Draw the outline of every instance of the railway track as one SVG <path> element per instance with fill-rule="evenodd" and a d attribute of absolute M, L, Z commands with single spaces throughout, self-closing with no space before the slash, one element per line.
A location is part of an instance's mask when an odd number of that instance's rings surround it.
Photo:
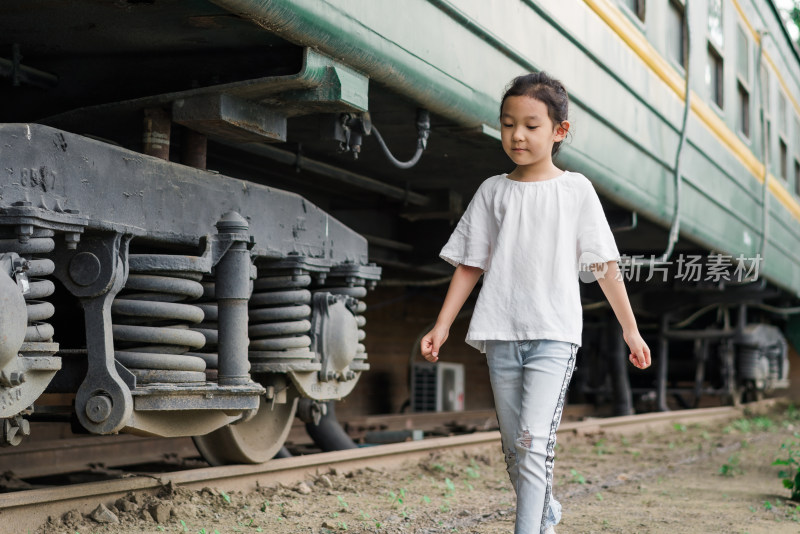
<path fill-rule="evenodd" d="M 449 450 L 455 451 L 472 449 L 499 443 L 499 432 L 492 431 L 436 438 L 273 460 L 265 464 L 210 467 L 154 473 L 119 473 L 116 479 L 19 491 L 0 495 L 0 520 L 8 532 L 32 531 L 46 522 L 48 516 L 59 516 L 72 509 L 88 514 L 99 502 L 109 503 L 130 492 L 153 494 L 169 483 L 191 489 L 201 489 L 205 487 L 220 487 L 227 491 L 252 491 L 261 486 L 282 483 L 296 483 L 311 475 L 334 468 L 341 472 L 365 467 L 376 468 L 387 468 L 424 457 L 435 451 Z M 593 434 L 602 432 L 628 434 L 661 429 L 679 423 L 688 424 L 735 418 L 743 413 L 742 408 L 728 407 L 710 408 L 597 419 L 562 423 L 559 433 Z M 758 407 L 765 407 L 775 401 L 762 401 Z"/>

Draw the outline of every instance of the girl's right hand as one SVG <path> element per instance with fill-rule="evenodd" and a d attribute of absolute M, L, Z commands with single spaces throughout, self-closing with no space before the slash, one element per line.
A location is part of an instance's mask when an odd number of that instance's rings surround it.
<path fill-rule="evenodd" d="M 438 353 L 441 347 L 447 339 L 449 335 L 449 329 L 435 326 L 431 331 L 422 338 L 421 343 L 421 352 L 423 357 L 430 362 L 436 362 L 438 359 Z"/>

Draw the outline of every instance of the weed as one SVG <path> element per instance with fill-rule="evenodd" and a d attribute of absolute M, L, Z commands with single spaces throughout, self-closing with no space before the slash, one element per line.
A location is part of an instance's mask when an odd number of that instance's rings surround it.
<path fill-rule="evenodd" d="M 774 421 L 768 417 L 762 416 L 757 416 L 752 419 L 752 423 L 756 430 L 761 431 L 768 431 L 772 429 L 775 425 Z"/>
<path fill-rule="evenodd" d="M 347 510 L 349 507 L 348 503 L 345 500 L 341 495 L 337 495 L 337 500 L 339 504 L 342 508 L 343 510 Z"/>
<path fill-rule="evenodd" d="M 738 454 L 733 454 L 728 458 L 727 462 L 722 465 L 719 469 L 719 474 L 723 476 L 729 477 L 733 477 L 739 474 L 743 474 L 743 471 L 740 466 L 740 459 Z"/>
<path fill-rule="evenodd" d="M 446 478 L 445 480 L 446 490 L 445 495 L 452 494 L 455 492 L 455 485 L 450 478 Z"/>
<path fill-rule="evenodd" d="M 574 468 L 569 471 L 572 476 L 571 482 L 583 485 L 586 483 L 586 478 L 575 469 Z"/>
<path fill-rule="evenodd" d="M 600 456 L 612 453 L 614 451 L 609 448 L 606 439 L 600 439 L 594 444 L 593 448 L 596 455 Z"/>
<path fill-rule="evenodd" d="M 770 501 L 764 501 L 763 504 L 765 510 L 768 511 L 772 510 L 773 508 L 773 506 Z"/>
<path fill-rule="evenodd" d="M 390 504 L 393 506 L 402 505 L 405 497 L 405 489 L 401 488 L 398 493 L 391 491 L 389 492 Z"/>
<path fill-rule="evenodd" d="M 772 464 L 786 467 L 779 471 L 779 476 L 782 480 L 783 486 L 791 492 L 791 500 L 800 501 L 800 440 L 800 433 L 794 431 L 793 435 L 795 439 L 784 442 L 781 446 L 781 450 L 785 452 L 785 459 L 781 458 L 776 459 Z"/>
<path fill-rule="evenodd" d="M 220 492 L 220 493 L 224 500 L 229 504 L 231 503 L 231 497 L 223 491 Z"/>
<path fill-rule="evenodd" d="M 683 432 L 682 433 L 687 431 L 687 427 L 685 424 L 679 423 L 675 423 L 673 426 L 674 429 L 679 432 Z"/>
<path fill-rule="evenodd" d="M 595 496 L 598 501 L 603 501 L 604 499 L 603 494 L 598 492 Z"/>

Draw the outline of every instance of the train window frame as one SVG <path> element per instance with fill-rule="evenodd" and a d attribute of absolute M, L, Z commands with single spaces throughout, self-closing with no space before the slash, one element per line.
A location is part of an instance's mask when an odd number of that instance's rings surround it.
<path fill-rule="evenodd" d="M 707 25 L 706 29 L 708 36 L 708 41 L 714 46 L 718 53 L 724 48 L 724 10 L 724 0 L 708 0 Z M 711 24 L 714 19 L 719 21 L 718 33 L 714 32 Z M 717 2 L 719 6 L 719 11 L 716 13 L 712 8 L 712 4 Z M 711 14 L 718 14 L 719 17 L 713 17 Z"/>
<path fill-rule="evenodd" d="M 800 119 L 796 113 L 793 113 L 793 135 L 791 138 L 793 141 L 792 147 L 793 156 L 795 160 L 800 160 Z"/>
<path fill-rule="evenodd" d="M 687 27 L 686 12 L 685 6 L 682 0 L 667 0 L 667 21 L 665 27 L 665 44 L 666 56 L 671 64 L 677 68 L 682 75 L 685 75 L 686 67 L 688 64 Z M 671 39 L 672 35 L 671 31 L 672 27 L 671 18 L 675 13 L 679 14 L 680 22 L 680 60 L 675 56 L 673 48 L 674 44 Z"/>
<path fill-rule="evenodd" d="M 724 88 L 725 83 L 724 70 L 724 66 L 725 62 L 723 56 L 709 39 L 707 50 L 707 61 L 706 66 L 707 82 L 709 93 L 709 101 L 720 113 L 724 112 L 725 91 Z M 717 64 L 712 64 L 712 60 L 716 60 Z"/>
<path fill-rule="evenodd" d="M 783 181 L 788 182 L 788 148 L 784 139 L 779 137 L 779 156 L 780 160 L 779 165 L 779 176 Z"/>
<path fill-rule="evenodd" d="M 631 0 L 618 0 L 618 3 L 621 7 L 624 13 L 631 18 L 633 22 L 640 25 L 640 29 L 644 30 L 644 24 L 646 20 L 646 0 L 632 0 L 636 7 L 634 8 L 628 5 Z"/>
<path fill-rule="evenodd" d="M 751 111 L 749 90 L 745 87 L 740 79 L 737 79 L 737 93 L 739 101 L 739 107 L 737 115 L 737 121 L 736 130 L 745 140 L 749 142 L 751 138 L 750 133 L 751 135 L 751 119 L 750 115 Z"/>
<path fill-rule="evenodd" d="M 786 97 L 782 91 L 778 91 L 778 155 L 780 160 L 778 168 L 780 177 L 784 180 L 788 182 L 788 159 L 789 155 L 788 144 L 788 102 Z"/>
<path fill-rule="evenodd" d="M 796 157 L 794 160 L 794 168 L 795 190 L 795 194 L 800 196 L 800 161 Z"/>
<path fill-rule="evenodd" d="M 773 150 L 772 127 L 772 121 L 773 117 L 772 110 L 772 85 L 771 76 L 766 64 L 762 61 L 758 75 L 759 91 L 763 93 L 759 97 L 759 106 L 762 110 L 764 119 L 764 132 L 761 134 L 764 135 L 768 153 L 771 155 Z M 769 157 L 770 165 L 774 170 L 774 158 Z"/>
<path fill-rule="evenodd" d="M 735 62 L 735 81 L 738 104 L 736 116 L 736 131 L 749 143 L 751 139 L 752 129 L 752 111 L 750 77 L 751 73 L 750 40 L 741 24 L 737 22 L 736 27 Z M 742 50 L 744 53 L 744 67 L 746 72 L 742 72 Z M 741 49 L 744 44 L 744 50 Z"/>
<path fill-rule="evenodd" d="M 788 106 L 788 101 L 786 96 L 782 91 L 778 91 L 778 115 L 779 131 L 784 137 L 788 137 L 788 112 L 787 114 Z"/>

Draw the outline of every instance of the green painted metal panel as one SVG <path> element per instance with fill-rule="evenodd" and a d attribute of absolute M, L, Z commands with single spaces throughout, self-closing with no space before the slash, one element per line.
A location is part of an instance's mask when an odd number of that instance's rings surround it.
<path fill-rule="evenodd" d="M 504 85 L 514 76 L 533 69 L 546 69 L 563 80 L 573 99 L 574 139 L 559 158 L 565 165 L 589 175 L 602 191 L 620 204 L 640 212 L 665 226 L 669 224 L 674 206 L 673 162 L 683 102 L 582 0 L 551 2 L 503 0 L 405 0 L 401 2 L 375 2 L 371 0 L 214 0 L 219 4 L 298 44 L 315 47 L 434 112 L 467 127 L 497 127 L 498 106 Z M 734 255 L 755 255 L 761 240 L 761 184 L 695 115 L 689 122 L 689 142 L 683 152 L 686 180 L 682 202 L 682 235 L 708 248 Z M 798 220 L 771 196 L 770 240 L 764 274 L 773 282 L 800 296 L 800 263 L 794 251 L 800 249 Z M 705 62 L 704 13 L 698 14 L 691 21 L 700 38 L 692 53 L 693 89 L 700 95 L 708 94 L 703 81 Z M 798 66 L 795 61 L 787 66 L 787 77 L 796 90 Z M 721 116 L 731 130 L 735 129 L 733 111 Z M 726 102 L 734 103 L 733 88 L 726 86 Z"/>

